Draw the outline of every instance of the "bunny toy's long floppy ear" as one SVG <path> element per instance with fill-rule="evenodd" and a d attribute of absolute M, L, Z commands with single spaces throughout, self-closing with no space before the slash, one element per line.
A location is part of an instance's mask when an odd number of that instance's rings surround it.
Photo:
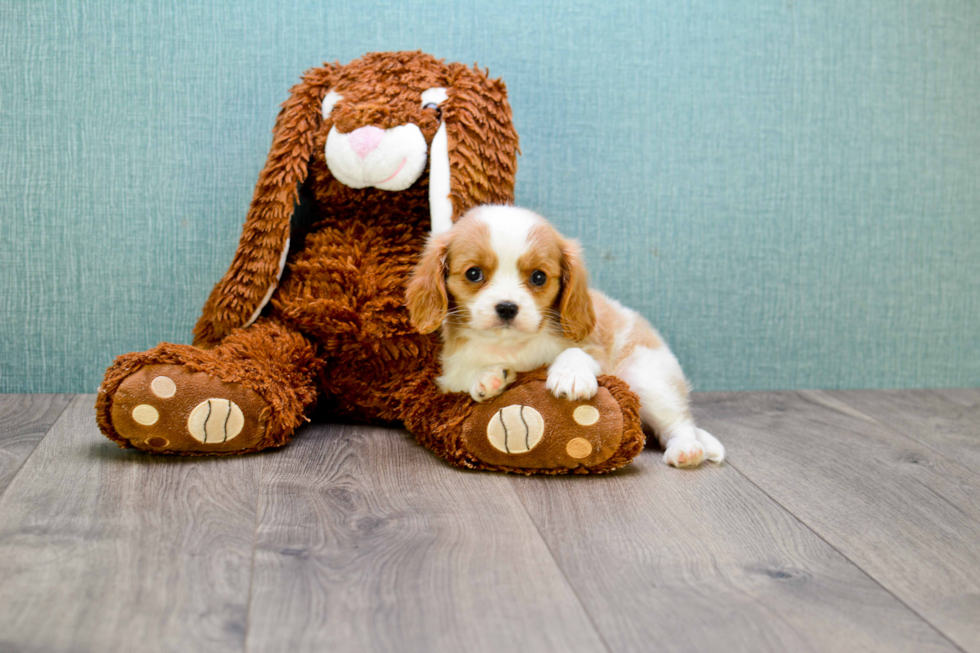
<path fill-rule="evenodd" d="M 194 330 L 194 344 L 203 347 L 215 346 L 234 328 L 248 325 L 255 320 L 277 286 L 284 267 L 289 245 L 290 223 L 298 197 L 299 187 L 306 178 L 317 130 L 321 119 L 321 103 L 337 70 L 334 64 L 307 71 L 299 84 L 293 87 L 277 118 L 273 133 L 273 140 L 266 164 L 260 174 L 236 253 L 229 269 L 212 291 Z"/>
<path fill-rule="evenodd" d="M 448 64 L 448 86 L 443 115 L 444 139 L 440 142 L 439 134 L 433 142 L 430 166 L 430 191 L 448 188 L 447 212 L 451 211 L 451 221 L 436 215 L 443 198 L 429 197 L 433 215 L 433 232 L 438 233 L 475 206 L 482 204 L 511 204 L 514 200 L 514 184 L 517 166 L 518 137 L 512 123 L 512 113 L 507 98 L 506 87 L 500 79 L 492 80 L 478 68 L 472 69 L 462 64 Z M 448 173 L 449 179 L 436 179 L 444 170 Z M 438 165 L 440 156 L 449 165 Z"/>

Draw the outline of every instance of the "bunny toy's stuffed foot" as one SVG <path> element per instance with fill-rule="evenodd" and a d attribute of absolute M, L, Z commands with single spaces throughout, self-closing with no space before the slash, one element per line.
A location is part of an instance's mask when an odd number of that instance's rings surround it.
<path fill-rule="evenodd" d="M 315 400 L 314 379 L 317 367 L 314 348 L 301 335 L 275 322 L 263 319 L 247 329 L 236 329 L 218 348 L 206 349 L 185 345 L 163 343 L 150 350 L 121 356 L 110 366 L 100 387 L 96 405 L 97 420 L 105 435 L 123 447 L 131 447 L 154 453 L 174 453 L 187 455 L 240 454 L 285 444 L 305 418 L 305 413 Z"/>
<path fill-rule="evenodd" d="M 545 386 L 545 381 L 538 374 L 490 401 L 477 405 L 462 426 L 460 444 L 467 452 L 469 466 L 521 473 L 600 473 L 619 468 L 631 461 L 643 447 L 644 438 L 638 413 L 638 401 L 621 380 L 601 376 L 599 392 L 592 399 L 572 401 L 554 396 Z"/>
<path fill-rule="evenodd" d="M 124 445 L 156 453 L 209 454 L 243 453 L 264 448 L 268 429 L 269 405 L 257 393 L 238 383 L 229 383 L 203 372 L 194 372 L 180 364 L 158 364 L 144 366 L 124 379 L 112 397 L 109 411 L 112 427 Z"/>

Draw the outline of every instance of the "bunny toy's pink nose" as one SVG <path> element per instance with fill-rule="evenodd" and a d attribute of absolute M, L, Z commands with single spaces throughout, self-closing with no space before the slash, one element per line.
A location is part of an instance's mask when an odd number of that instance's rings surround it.
<path fill-rule="evenodd" d="M 366 126 L 357 129 L 350 133 L 349 140 L 351 147 L 358 156 L 363 159 L 378 146 L 385 134 L 384 130 L 373 126 Z"/>

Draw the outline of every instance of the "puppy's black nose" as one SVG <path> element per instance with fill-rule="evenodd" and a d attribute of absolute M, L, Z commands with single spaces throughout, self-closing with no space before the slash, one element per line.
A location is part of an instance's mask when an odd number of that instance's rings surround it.
<path fill-rule="evenodd" d="M 495 307 L 495 311 L 500 318 L 506 321 L 513 319 L 517 315 L 519 308 L 515 303 L 509 302 L 500 302 Z"/>

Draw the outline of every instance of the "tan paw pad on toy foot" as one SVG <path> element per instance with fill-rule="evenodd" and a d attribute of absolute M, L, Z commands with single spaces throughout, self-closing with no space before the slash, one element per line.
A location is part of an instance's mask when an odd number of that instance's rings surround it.
<path fill-rule="evenodd" d="M 262 438 L 266 429 L 265 416 L 267 405 L 255 392 L 237 383 L 227 383 L 202 372 L 193 372 L 180 365 L 147 365 L 125 379 L 112 397 L 111 418 L 116 431 L 134 447 L 155 452 L 169 452 L 232 453 L 253 448 Z"/>
<path fill-rule="evenodd" d="M 601 387 L 593 399 L 574 401 L 556 398 L 544 390 L 543 382 L 533 382 L 513 389 L 492 401 L 480 405 L 464 424 L 462 442 L 468 452 L 483 463 L 524 470 L 592 467 L 604 462 L 617 452 L 622 442 L 623 418 L 620 407 L 607 389 Z"/>
<path fill-rule="evenodd" d="M 526 453 L 536 447 L 544 434 L 545 426 L 544 421 L 540 413 L 531 406 L 512 404 L 502 408 L 495 413 L 487 426 L 487 438 L 491 445 L 497 450 L 506 454 Z"/>

